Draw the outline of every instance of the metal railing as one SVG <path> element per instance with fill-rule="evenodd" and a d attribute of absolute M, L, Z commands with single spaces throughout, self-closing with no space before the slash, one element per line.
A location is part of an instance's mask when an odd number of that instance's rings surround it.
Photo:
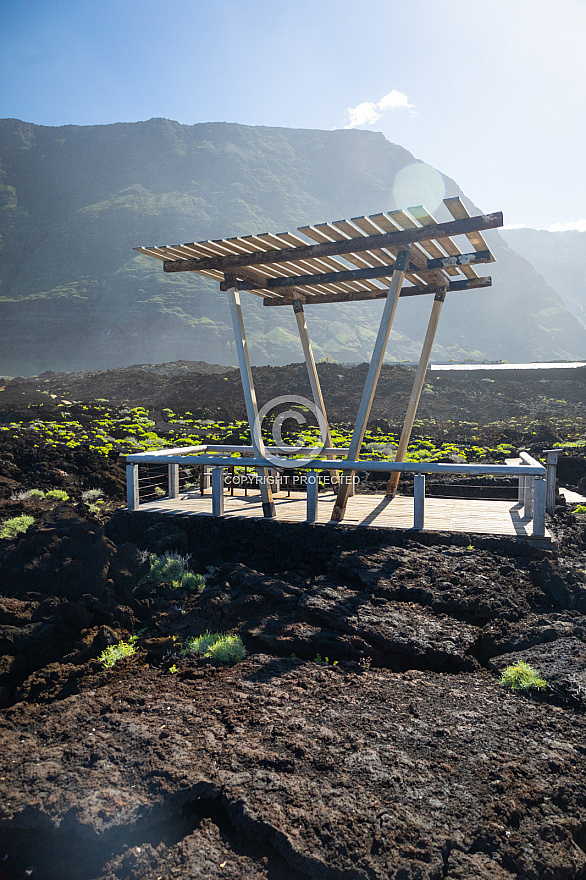
<path fill-rule="evenodd" d="M 532 533 L 534 537 L 543 537 L 545 533 L 546 502 L 555 499 L 555 463 L 549 455 L 547 468 L 525 452 L 520 452 L 521 464 L 516 465 L 474 464 L 450 464 L 361 460 L 349 461 L 343 458 L 316 459 L 300 462 L 292 458 L 290 468 L 305 471 L 307 475 L 307 522 L 316 522 L 318 513 L 319 474 L 323 471 L 331 471 L 333 467 L 348 478 L 356 471 L 414 473 L 414 529 L 423 529 L 425 520 L 425 474 L 453 474 L 507 476 L 519 476 L 518 500 L 523 506 L 523 517 L 533 520 Z M 252 446 L 226 446 L 208 444 L 204 445 L 134 453 L 127 456 L 127 505 L 129 510 L 137 510 L 140 504 L 141 494 L 139 467 L 147 465 L 167 466 L 167 498 L 178 498 L 180 491 L 179 468 L 199 469 L 200 475 L 206 474 L 205 483 L 200 476 L 200 491 L 209 486 L 209 474 L 211 470 L 212 514 L 220 517 L 224 511 L 224 471 L 239 468 L 269 469 L 275 479 L 279 470 L 269 459 L 255 458 Z M 344 456 L 348 449 L 332 447 L 321 450 L 324 455 Z M 296 448 L 266 448 L 269 453 L 298 452 Z M 553 479 L 553 492 L 545 483 L 550 484 Z M 239 458 L 231 457 L 237 453 Z"/>

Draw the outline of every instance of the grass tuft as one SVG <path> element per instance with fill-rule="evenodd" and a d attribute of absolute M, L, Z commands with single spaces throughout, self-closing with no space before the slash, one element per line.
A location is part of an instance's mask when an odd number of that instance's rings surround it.
<path fill-rule="evenodd" d="M 541 678 L 537 670 L 524 661 L 520 661 L 515 665 L 509 666 L 504 669 L 501 675 L 501 682 L 504 686 L 514 690 L 537 689 L 542 690 L 547 687 L 547 682 Z"/>
<path fill-rule="evenodd" d="M 134 655 L 136 652 L 135 644 L 137 640 L 138 636 L 135 635 L 130 637 L 127 642 L 122 641 L 115 645 L 110 645 L 101 653 L 97 659 L 106 668 L 111 668 L 115 665 L 117 661 L 126 657 Z"/>
<path fill-rule="evenodd" d="M 195 592 L 201 592 L 206 585 L 203 576 L 186 570 L 189 558 L 176 553 L 167 553 L 162 556 L 150 554 L 150 570 L 141 582 L 151 581 L 168 586 L 174 589 L 183 588 Z"/>
<path fill-rule="evenodd" d="M 202 653 L 204 657 L 214 659 L 224 663 L 233 663 L 243 660 L 247 654 L 240 636 L 233 636 L 221 633 L 212 633 L 207 630 L 203 635 L 187 639 L 183 648 L 182 655 Z"/>
<path fill-rule="evenodd" d="M 59 489 L 53 489 L 45 492 L 45 498 L 50 500 L 54 500 L 65 501 L 69 500 L 69 496 L 67 492 L 63 490 Z"/>
<path fill-rule="evenodd" d="M 2 525 L 0 529 L 0 538 L 9 539 L 13 539 L 20 533 L 24 533 L 34 522 L 34 517 L 22 514 L 23 515 L 6 520 Z"/>

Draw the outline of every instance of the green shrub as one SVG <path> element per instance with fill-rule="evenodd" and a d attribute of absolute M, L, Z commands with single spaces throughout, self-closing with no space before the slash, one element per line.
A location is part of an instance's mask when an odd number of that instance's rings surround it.
<path fill-rule="evenodd" d="M 547 688 L 547 682 L 539 676 L 538 671 L 534 669 L 524 661 L 520 661 L 515 665 L 509 666 L 504 669 L 501 675 L 501 684 L 514 690 L 522 690 L 535 688 L 541 690 Z"/>
<path fill-rule="evenodd" d="M 0 529 L 0 538 L 9 539 L 13 539 L 20 533 L 24 533 L 34 522 L 34 517 L 27 515 L 22 515 L 7 520 L 3 523 Z"/>
<path fill-rule="evenodd" d="M 45 499 L 55 500 L 66 501 L 70 498 L 66 491 L 59 489 L 53 489 L 45 493 Z"/>
<path fill-rule="evenodd" d="M 184 644 L 182 655 L 202 653 L 204 657 L 218 660 L 223 663 L 231 663 L 243 660 L 246 655 L 246 651 L 240 637 L 219 633 L 211 633 L 207 631 L 202 636 L 189 638 Z"/>
<path fill-rule="evenodd" d="M 202 575 L 193 573 L 185 569 L 189 558 L 176 553 L 167 553 L 162 556 L 153 554 L 149 555 L 150 569 L 147 575 L 141 581 L 153 581 L 170 587 L 174 589 L 181 588 L 187 589 L 195 592 L 203 590 L 205 586 L 205 581 Z"/>
<path fill-rule="evenodd" d="M 577 514 L 586 514 L 586 505 L 578 504 L 574 509 L 574 513 Z"/>
<path fill-rule="evenodd" d="M 42 500 L 46 497 L 48 497 L 48 493 L 46 494 L 42 489 L 34 488 L 30 490 L 29 489 L 26 493 L 22 493 L 26 496 L 26 500 Z"/>
<path fill-rule="evenodd" d="M 110 645 L 101 653 L 97 659 L 106 668 L 112 668 L 118 660 L 136 654 L 136 649 L 135 644 L 137 640 L 138 636 L 132 635 L 127 642 L 122 641 L 115 645 Z"/>

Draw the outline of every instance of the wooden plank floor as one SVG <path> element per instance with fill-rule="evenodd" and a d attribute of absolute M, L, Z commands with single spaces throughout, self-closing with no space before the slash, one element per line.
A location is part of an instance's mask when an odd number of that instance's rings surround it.
<path fill-rule="evenodd" d="M 532 537 L 532 520 L 522 517 L 523 509 L 517 502 L 448 498 L 425 498 L 425 529 L 435 531 L 472 532 L 481 534 Z M 357 495 L 349 499 L 344 523 L 359 526 L 375 526 L 381 528 L 401 528 L 408 529 L 413 527 L 413 497 L 398 495 L 391 499 L 383 495 Z M 166 498 L 141 504 L 138 510 L 178 515 L 212 515 L 211 492 L 207 491 L 202 498 L 197 490 L 181 494 L 177 499 Z M 241 491 L 233 496 L 225 495 L 225 517 L 240 517 L 263 518 L 260 494 L 249 494 L 247 498 Z M 284 491 L 274 495 L 277 519 L 291 522 L 306 521 L 306 497 L 304 493 L 292 493 L 289 499 Z M 332 492 L 319 494 L 318 522 L 325 524 L 329 522 L 335 498 Z M 546 530 L 546 540 L 551 540 L 551 534 Z"/>

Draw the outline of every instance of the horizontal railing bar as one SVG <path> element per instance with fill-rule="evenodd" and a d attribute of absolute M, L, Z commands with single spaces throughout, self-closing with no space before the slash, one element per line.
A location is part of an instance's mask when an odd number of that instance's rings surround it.
<path fill-rule="evenodd" d="M 334 465 L 337 470 L 349 471 L 362 470 L 387 472 L 436 473 L 483 475 L 487 474 L 509 476 L 517 475 L 530 476 L 544 476 L 547 468 L 537 463 L 533 465 L 470 465 L 411 462 L 371 461 L 364 460 L 360 461 L 337 460 Z M 239 466 L 239 461 L 249 467 L 313 470 L 331 470 L 333 463 L 331 459 L 314 459 L 309 462 L 291 460 L 290 464 L 275 463 L 263 458 L 242 459 L 205 455 L 186 459 L 178 456 L 170 455 L 166 460 L 170 463 L 197 465 L 201 464 L 219 467 Z M 127 456 L 127 460 L 132 463 L 149 463 L 145 453 Z M 138 459 L 138 455 L 144 456 Z"/>

